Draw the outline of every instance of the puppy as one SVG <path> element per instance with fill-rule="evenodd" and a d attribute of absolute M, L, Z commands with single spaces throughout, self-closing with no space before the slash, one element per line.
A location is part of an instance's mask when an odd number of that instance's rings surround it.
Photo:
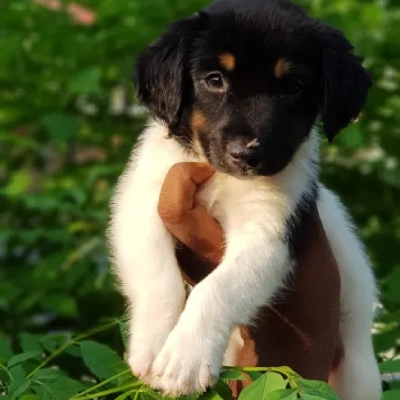
<path fill-rule="evenodd" d="M 217 379 L 231 337 L 235 337 L 235 326 L 253 321 L 260 307 L 277 299 L 295 271 L 294 246 L 313 207 L 317 206 L 340 269 L 341 281 L 341 339 L 345 353 L 332 383 L 342 400 L 379 400 L 381 393 L 380 379 L 371 341 L 371 328 L 376 287 L 367 256 L 341 203 L 319 180 L 319 137 L 315 123 L 320 117 L 326 137 L 330 140 L 360 115 L 372 82 L 349 42 L 341 32 L 309 17 L 298 7 L 282 0 L 219 0 L 194 16 L 173 23 L 162 36 L 147 48 L 138 60 L 135 78 L 138 99 L 149 108 L 153 120 L 142 134 L 120 179 L 112 205 L 112 218 L 109 234 L 115 270 L 130 307 L 130 327 L 129 364 L 134 374 L 170 396 L 205 391 Z M 206 161 L 218 171 L 201 192 L 198 199 L 221 224 L 226 235 L 225 257 L 217 269 L 195 287 L 185 304 L 185 291 L 175 254 L 175 241 L 163 225 L 157 211 L 160 190 L 168 170 L 177 162 Z"/>

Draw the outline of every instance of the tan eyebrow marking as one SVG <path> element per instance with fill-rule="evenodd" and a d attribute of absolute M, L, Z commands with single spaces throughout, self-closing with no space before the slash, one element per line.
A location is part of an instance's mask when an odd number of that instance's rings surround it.
<path fill-rule="evenodd" d="M 228 71 L 232 71 L 235 69 L 236 61 L 234 56 L 230 53 L 224 53 L 219 56 L 220 65 Z"/>
<path fill-rule="evenodd" d="M 281 78 L 282 76 L 290 70 L 292 64 L 284 58 L 279 58 L 275 65 L 274 69 L 274 73 L 277 78 Z"/>

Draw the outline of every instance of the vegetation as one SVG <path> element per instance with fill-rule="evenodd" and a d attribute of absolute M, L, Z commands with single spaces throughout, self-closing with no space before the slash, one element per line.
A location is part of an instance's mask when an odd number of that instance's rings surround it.
<path fill-rule="evenodd" d="M 159 395 L 145 387 L 127 372 L 123 361 L 123 302 L 110 275 L 104 235 L 108 217 L 108 200 L 133 144 L 145 121 L 145 113 L 136 105 L 130 76 L 134 59 L 142 49 L 160 33 L 169 21 L 189 15 L 206 4 L 208 0 L 82 0 L 80 4 L 94 12 L 94 23 L 79 23 L 70 8 L 63 7 L 56 11 L 43 6 L 44 1 L 4 0 L 0 3 L 0 342 L 0 399 L 47 400 L 106 398 L 111 399 L 160 399 Z M 385 372 L 400 371 L 400 258 L 398 254 L 400 234 L 400 91 L 400 0 L 298 0 L 310 13 L 345 31 L 366 61 L 375 81 L 363 118 L 340 135 L 333 145 L 323 144 L 323 180 L 340 195 L 354 217 L 373 261 L 382 294 L 374 337 L 376 351 Z M 240 399 L 296 399 L 298 391 L 304 399 L 336 399 L 324 384 L 304 381 L 288 369 L 278 369 L 261 376 L 259 371 L 249 371 L 256 381 Z M 230 395 L 224 380 L 241 378 L 242 371 L 224 371 L 216 388 L 202 399 L 228 399 Z M 384 400 L 400 399 L 400 384 L 393 383 L 385 393 Z"/>

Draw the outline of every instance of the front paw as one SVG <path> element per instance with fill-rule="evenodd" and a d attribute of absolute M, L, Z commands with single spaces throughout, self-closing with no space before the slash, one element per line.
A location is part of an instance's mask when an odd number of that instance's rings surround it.
<path fill-rule="evenodd" d="M 127 361 L 131 369 L 132 373 L 146 383 L 149 383 L 149 376 L 154 361 L 161 351 L 167 339 L 177 322 L 181 311 L 181 307 L 171 310 L 166 310 L 159 307 L 160 312 L 146 313 L 135 318 L 131 322 L 131 331 L 129 348 Z"/>
<path fill-rule="evenodd" d="M 149 333 L 145 336 L 141 335 L 143 337 L 137 337 L 133 339 L 129 347 L 128 359 L 127 360 L 133 374 L 139 378 L 146 382 L 148 377 L 147 376 L 155 359 L 160 352 L 169 332 L 159 332 L 155 335 Z"/>
<path fill-rule="evenodd" d="M 214 384 L 218 378 L 225 349 L 223 345 L 218 347 L 210 341 L 210 337 L 205 333 L 189 331 L 173 331 L 153 364 L 152 373 L 152 377 L 148 383 L 154 388 L 159 389 L 166 395 L 177 396 L 203 392 Z"/>

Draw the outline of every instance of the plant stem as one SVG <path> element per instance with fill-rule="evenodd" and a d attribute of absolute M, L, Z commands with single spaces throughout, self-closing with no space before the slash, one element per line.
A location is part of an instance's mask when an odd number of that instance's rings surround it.
<path fill-rule="evenodd" d="M 244 372 L 265 372 L 272 371 L 276 370 L 272 367 L 223 367 L 223 370 L 226 371 L 232 370 Z"/>
<path fill-rule="evenodd" d="M 80 395 L 71 398 L 70 400 L 84 400 L 95 399 L 106 396 L 110 394 L 112 394 L 122 392 L 128 389 L 130 389 L 138 385 L 142 385 L 142 383 L 136 382 L 134 383 L 128 384 L 123 386 L 111 389 L 104 391 L 91 394 L 90 395 L 81 397 Z"/>
<path fill-rule="evenodd" d="M 103 386 L 112 381 L 130 372 L 130 370 L 126 370 L 103 381 L 96 385 L 91 387 L 84 391 L 80 393 L 79 392 L 79 396 L 82 396 L 87 394 L 93 391 L 98 389 Z"/>
<path fill-rule="evenodd" d="M 31 378 L 35 373 L 45 366 L 52 360 L 62 353 L 67 348 L 78 341 L 88 337 L 109 329 L 119 323 L 119 320 L 106 324 L 102 325 L 98 327 L 92 329 L 68 341 L 64 344 L 58 349 L 51 354 L 38 366 L 30 373 L 28 374 L 27 379 Z"/>
<path fill-rule="evenodd" d="M 4 370 L 11 379 L 11 376 L 6 366 L 5 366 L 1 364 L 0 363 L 0 368 Z"/>

